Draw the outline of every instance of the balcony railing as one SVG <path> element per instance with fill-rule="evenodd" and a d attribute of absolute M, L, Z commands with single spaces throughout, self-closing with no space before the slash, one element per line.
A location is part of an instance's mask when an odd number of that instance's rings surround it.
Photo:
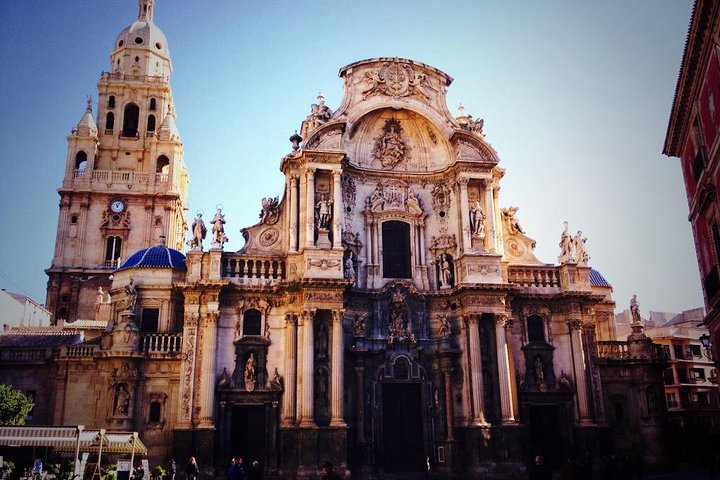
<path fill-rule="evenodd" d="M 272 257 L 257 256 L 248 256 L 240 254 L 227 254 L 223 256 L 222 265 L 222 276 L 241 280 L 240 283 L 248 283 L 253 284 L 268 283 L 273 284 L 286 279 L 286 264 L 284 260 Z"/>
<path fill-rule="evenodd" d="M 99 346 L 93 345 L 77 345 L 75 346 L 68 346 L 61 352 L 61 356 L 72 358 L 92 358 L 95 354 Z"/>
<path fill-rule="evenodd" d="M 180 353 L 182 349 L 182 334 L 178 333 L 167 334 L 159 333 L 147 333 L 142 336 L 141 351 L 148 353 Z"/>
<path fill-rule="evenodd" d="M 629 350 L 628 343 L 623 341 L 601 341 L 597 342 L 598 358 L 601 359 L 624 359 L 629 357 Z"/>
<path fill-rule="evenodd" d="M 0 362 L 7 363 L 18 363 L 39 362 L 50 358 L 52 352 L 48 349 L 34 349 L 30 350 L 22 349 L 8 349 L 4 350 L 0 350 Z"/>
<path fill-rule="evenodd" d="M 125 186 L 131 187 L 136 186 L 148 188 L 157 185 L 164 185 L 168 183 L 170 178 L 168 173 L 150 173 L 121 170 L 95 170 L 91 172 L 86 169 L 77 169 L 73 171 L 73 180 L 82 182 L 90 179 L 112 185 Z"/>
<path fill-rule="evenodd" d="M 508 279 L 510 283 L 514 283 L 524 287 L 529 287 L 546 288 L 544 287 L 556 288 L 560 288 L 560 277 L 558 268 L 553 266 L 547 267 L 541 266 L 535 267 L 511 266 L 508 271 Z"/>
<path fill-rule="evenodd" d="M 137 81 L 141 82 L 162 83 L 168 83 L 168 77 L 162 76 L 136 75 L 132 75 L 116 73 L 106 72 L 102 72 L 101 76 L 101 80 L 110 80 Z"/>

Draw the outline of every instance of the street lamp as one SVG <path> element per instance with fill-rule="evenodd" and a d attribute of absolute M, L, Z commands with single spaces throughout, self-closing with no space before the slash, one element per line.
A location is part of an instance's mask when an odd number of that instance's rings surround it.
<path fill-rule="evenodd" d="M 699 339 L 702 345 L 704 352 L 703 352 L 705 356 L 715 364 L 712 353 L 712 349 L 711 338 L 709 334 L 705 333 L 699 337 Z M 708 379 L 711 383 L 716 384 L 718 383 L 718 379 L 715 368 L 712 368 L 710 375 Z"/>

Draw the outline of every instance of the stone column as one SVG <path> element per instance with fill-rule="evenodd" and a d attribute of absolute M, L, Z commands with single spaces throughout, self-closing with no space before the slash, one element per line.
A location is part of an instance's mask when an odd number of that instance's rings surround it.
<path fill-rule="evenodd" d="M 486 208 L 487 236 L 490 240 L 488 244 L 490 253 L 497 253 L 497 234 L 495 220 L 495 205 L 492 185 L 490 180 L 486 180 L 485 184 L 486 204 Z"/>
<path fill-rule="evenodd" d="M 373 255 L 373 250 L 372 252 L 373 246 L 372 239 L 373 223 L 366 220 L 365 230 L 366 236 L 365 250 L 366 252 L 366 266 L 374 263 Z"/>
<path fill-rule="evenodd" d="M 495 317 L 496 344 L 497 350 L 498 368 L 500 395 L 502 424 L 516 424 L 514 413 L 513 396 L 511 385 L 510 355 L 509 347 L 506 334 L 506 328 L 510 328 L 512 321 L 507 315 L 502 314 Z"/>
<path fill-rule="evenodd" d="M 196 379 L 197 357 L 197 332 L 198 328 L 197 323 L 200 316 L 196 313 L 190 313 L 190 306 L 186 304 L 183 332 L 183 345 L 181 367 L 181 377 L 177 426 L 181 428 L 190 428 L 194 423 L 194 403 Z"/>
<path fill-rule="evenodd" d="M 333 183 L 333 210 L 332 227 L 334 248 L 338 249 L 342 249 L 341 234 L 342 204 L 341 179 L 341 171 L 332 171 Z"/>
<path fill-rule="evenodd" d="M 344 374 L 344 358 L 343 329 L 342 322 L 344 310 L 333 310 L 332 314 L 331 379 L 331 416 L 330 427 L 346 427 L 343 414 Z"/>
<path fill-rule="evenodd" d="M 361 446 L 364 442 L 365 437 L 364 428 L 364 366 L 355 366 L 356 376 L 356 399 L 355 397 L 356 405 L 356 427 L 357 443 Z"/>
<path fill-rule="evenodd" d="M 425 240 L 425 230 L 424 223 L 420 223 L 420 228 L 419 226 L 420 234 L 419 232 L 420 238 L 420 247 L 419 258 L 420 256 L 419 265 L 426 265 Z"/>
<path fill-rule="evenodd" d="M 581 333 L 583 324 L 581 320 L 572 320 L 568 322 L 569 335 L 570 333 L 572 359 L 575 376 L 577 402 L 578 408 L 578 424 L 583 425 L 589 425 L 593 423 L 589 413 L 589 406 L 585 365 Z"/>
<path fill-rule="evenodd" d="M 315 206 L 314 201 L 314 177 L 315 169 L 309 168 L 306 172 L 306 208 L 303 216 L 306 222 L 306 241 L 305 243 L 306 247 L 314 247 L 314 210 Z"/>
<path fill-rule="evenodd" d="M 454 410 L 452 392 L 452 384 L 450 367 L 446 366 L 442 371 L 445 393 L 445 402 L 446 424 L 447 428 L 446 433 L 446 441 L 454 441 Z"/>
<path fill-rule="evenodd" d="M 495 236 L 497 248 L 497 254 L 504 255 L 504 246 L 503 233 L 502 220 L 500 210 L 498 206 L 500 188 L 494 181 L 492 185 L 493 197 L 493 210 L 494 224 L 497 231 Z"/>
<path fill-rule="evenodd" d="M 470 229 L 469 222 L 468 192 L 467 188 L 468 184 L 468 178 L 462 177 L 458 179 L 458 184 L 460 188 L 460 204 L 461 224 L 462 242 L 461 242 L 463 253 L 470 251 L 471 247 Z"/>
<path fill-rule="evenodd" d="M 479 323 L 476 315 L 469 315 L 467 318 L 470 355 L 471 384 L 472 396 L 472 425 L 477 426 L 483 426 L 488 425 L 484 416 L 484 407 L 481 351 L 480 346 L 478 325 Z"/>
<path fill-rule="evenodd" d="M 217 322 L 219 311 L 211 311 L 200 315 L 201 347 L 198 357 L 200 364 L 199 406 L 201 412 L 198 425 L 199 428 L 210 428 L 214 427 L 214 418 L 213 414 L 214 406 L 216 366 L 216 357 L 215 353 L 217 338 Z"/>
<path fill-rule="evenodd" d="M 282 415 L 281 426 L 288 427 L 295 425 L 296 421 L 296 414 L 295 410 L 297 382 L 296 378 L 297 358 L 297 319 L 294 313 L 286 313 L 285 318 L 285 367 L 284 387 L 282 409 Z"/>
<path fill-rule="evenodd" d="M 297 180 L 294 176 L 290 176 L 288 183 L 288 204 L 289 220 L 290 252 L 298 252 L 297 231 Z"/>
<path fill-rule="evenodd" d="M 303 316 L 302 335 L 302 389 L 301 402 L 302 406 L 299 427 L 304 428 L 311 428 L 316 427 L 314 419 L 314 323 L 315 309 L 310 310 L 305 310 L 300 314 Z"/>

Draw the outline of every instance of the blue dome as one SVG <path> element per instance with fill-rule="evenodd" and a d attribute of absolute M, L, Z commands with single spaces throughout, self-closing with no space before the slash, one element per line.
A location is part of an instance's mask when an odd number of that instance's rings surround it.
<path fill-rule="evenodd" d="M 130 256 L 116 271 L 132 268 L 168 268 L 173 269 L 186 270 L 185 255 L 179 251 L 169 248 L 165 245 L 160 244 L 149 248 L 139 250 Z"/>

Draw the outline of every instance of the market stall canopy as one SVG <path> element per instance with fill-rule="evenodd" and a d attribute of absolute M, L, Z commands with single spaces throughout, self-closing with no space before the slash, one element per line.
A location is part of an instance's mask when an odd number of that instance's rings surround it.
<path fill-rule="evenodd" d="M 54 447 L 56 451 L 69 452 L 74 452 L 79 448 L 80 452 L 96 453 L 100 452 L 107 453 L 129 454 L 133 453 L 143 455 L 147 454 L 147 448 L 138 437 L 136 433 L 99 430 L 85 430 L 81 427 L 43 427 L 15 426 L 13 427 L 0 427 L 0 445 L 17 446 L 39 446 Z"/>

